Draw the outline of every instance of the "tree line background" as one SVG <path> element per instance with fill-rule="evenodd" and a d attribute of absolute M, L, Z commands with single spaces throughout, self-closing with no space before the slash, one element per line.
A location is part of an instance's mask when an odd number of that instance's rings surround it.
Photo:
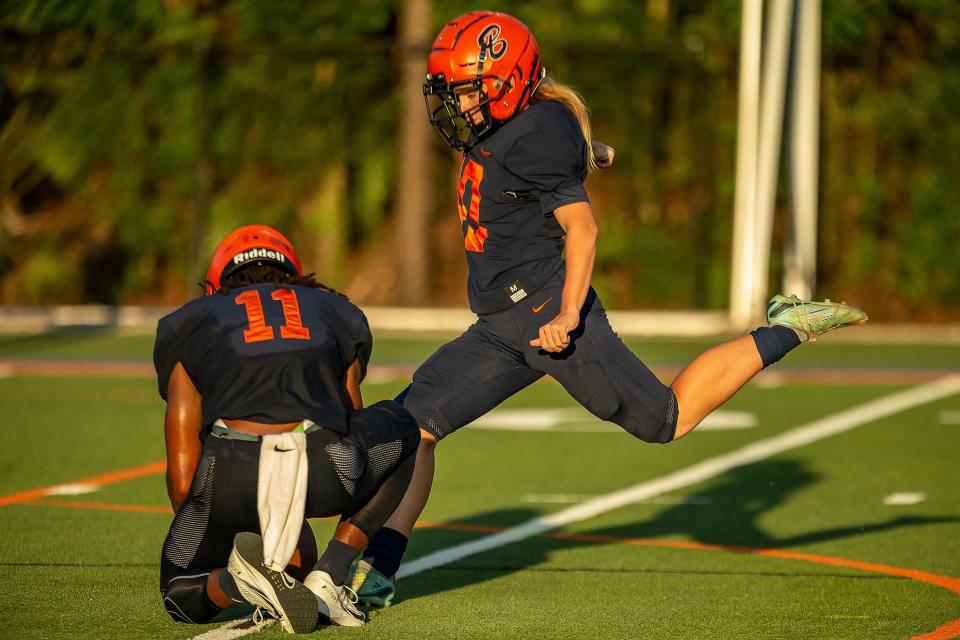
<path fill-rule="evenodd" d="M 6 0 L 0 10 L 0 301 L 5 304 L 102 303 L 177 304 L 197 294 L 212 250 L 229 229 L 253 222 L 273 225 L 289 235 L 309 268 L 362 304 L 464 305 L 465 263 L 454 199 L 458 161 L 427 126 L 419 93 L 429 42 L 447 20 L 475 6 L 444 0 L 326 0 L 306 3 L 236 0 Z M 601 230 L 595 285 L 611 308 L 724 308 L 728 300 L 736 131 L 740 0 L 575 0 L 568 2 L 490 0 L 485 7 L 515 14 L 535 30 L 549 74 L 581 91 L 592 110 L 596 137 L 618 148 L 614 168 L 588 178 L 588 187 Z M 823 3 L 818 294 L 867 304 L 876 320 L 960 319 L 960 6 L 954 0 L 830 0 Z M 778 288 L 786 207 L 786 179 L 781 179 L 770 286 Z"/>

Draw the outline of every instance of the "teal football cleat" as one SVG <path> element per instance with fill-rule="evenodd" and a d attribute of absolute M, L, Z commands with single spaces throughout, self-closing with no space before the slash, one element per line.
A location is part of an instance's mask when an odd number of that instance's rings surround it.
<path fill-rule="evenodd" d="M 767 320 L 770 325 L 778 325 L 793 329 L 802 341 L 815 341 L 817 337 L 838 328 L 854 324 L 863 324 L 868 321 L 868 316 L 861 308 L 841 303 L 832 302 L 828 299 L 822 302 L 800 300 L 796 295 L 788 296 L 776 295 L 769 302 L 767 308 Z"/>
<path fill-rule="evenodd" d="M 396 593 L 394 584 L 395 578 L 389 578 L 379 572 L 367 561 L 360 559 L 351 567 L 352 576 L 349 580 L 352 589 L 357 593 L 358 605 L 364 608 L 384 608 L 389 606 Z"/>

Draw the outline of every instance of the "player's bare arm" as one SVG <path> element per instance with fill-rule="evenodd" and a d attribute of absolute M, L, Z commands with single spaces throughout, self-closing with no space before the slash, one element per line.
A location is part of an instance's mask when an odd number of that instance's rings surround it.
<path fill-rule="evenodd" d="M 560 352 L 569 345 L 569 334 L 578 327 L 580 312 L 590 286 L 595 257 L 598 231 L 590 204 L 585 201 L 559 207 L 553 213 L 565 233 L 566 274 L 563 289 L 560 313 L 539 329 L 539 338 L 531 341 L 531 346 L 540 347 L 547 352 Z"/>
<path fill-rule="evenodd" d="M 181 363 L 177 363 L 170 377 L 168 385 L 168 400 L 164 423 L 167 458 L 166 482 L 168 495 L 175 512 L 186 497 L 200 457 L 202 444 L 199 435 L 201 424 L 201 411 L 202 399 Z"/>
<path fill-rule="evenodd" d="M 363 375 L 361 365 L 359 360 L 355 360 L 346 370 L 342 382 L 348 403 L 347 408 L 355 410 L 363 408 L 363 403 L 360 389 L 360 385 Z"/>

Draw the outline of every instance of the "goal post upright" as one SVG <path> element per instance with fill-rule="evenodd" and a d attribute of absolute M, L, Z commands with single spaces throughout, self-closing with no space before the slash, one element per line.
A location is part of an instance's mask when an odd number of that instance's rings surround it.
<path fill-rule="evenodd" d="M 784 250 L 783 291 L 788 294 L 795 293 L 802 298 L 809 299 L 815 295 L 818 210 L 819 129 L 820 84 L 821 74 L 821 0 L 799 0 L 796 5 L 795 24 L 796 33 L 793 42 L 793 71 L 791 80 L 789 142 L 790 205 L 790 227 Z"/>
<path fill-rule="evenodd" d="M 790 106 L 787 133 L 790 152 L 790 216 L 785 255 L 784 291 L 809 298 L 813 292 L 816 253 L 820 31 L 820 0 L 768 0 L 765 29 L 763 23 L 764 0 L 742 0 L 742 11 L 735 198 L 731 264 L 730 321 L 732 328 L 744 329 L 763 318 L 764 304 L 769 293 L 770 258 L 783 132 L 785 128 L 784 107 L 789 92 Z M 792 54 L 793 72 L 787 84 Z"/>

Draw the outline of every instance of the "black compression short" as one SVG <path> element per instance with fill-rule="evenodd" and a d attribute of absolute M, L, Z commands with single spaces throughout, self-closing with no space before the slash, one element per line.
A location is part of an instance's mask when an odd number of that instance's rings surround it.
<path fill-rule="evenodd" d="M 161 592 L 174 577 L 225 567 L 232 547 L 234 535 L 242 531 L 260 532 L 256 493 L 261 442 L 222 438 L 211 434 L 205 439 L 201 458 L 188 495 L 176 514 L 164 543 L 161 559 Z M 345 436 L 327 429 L 318 429 L 307 434 L 307 452 L 309 468 L 306 517 L 351 516 L 368 504 L 386 478 L 416 451 L 419 440 L 419 430 L 411 415 L 394 401 L 384 401 L 349 414 L 349 434 Z M 380 522 L 391 514 L 385 513 Z"/>

